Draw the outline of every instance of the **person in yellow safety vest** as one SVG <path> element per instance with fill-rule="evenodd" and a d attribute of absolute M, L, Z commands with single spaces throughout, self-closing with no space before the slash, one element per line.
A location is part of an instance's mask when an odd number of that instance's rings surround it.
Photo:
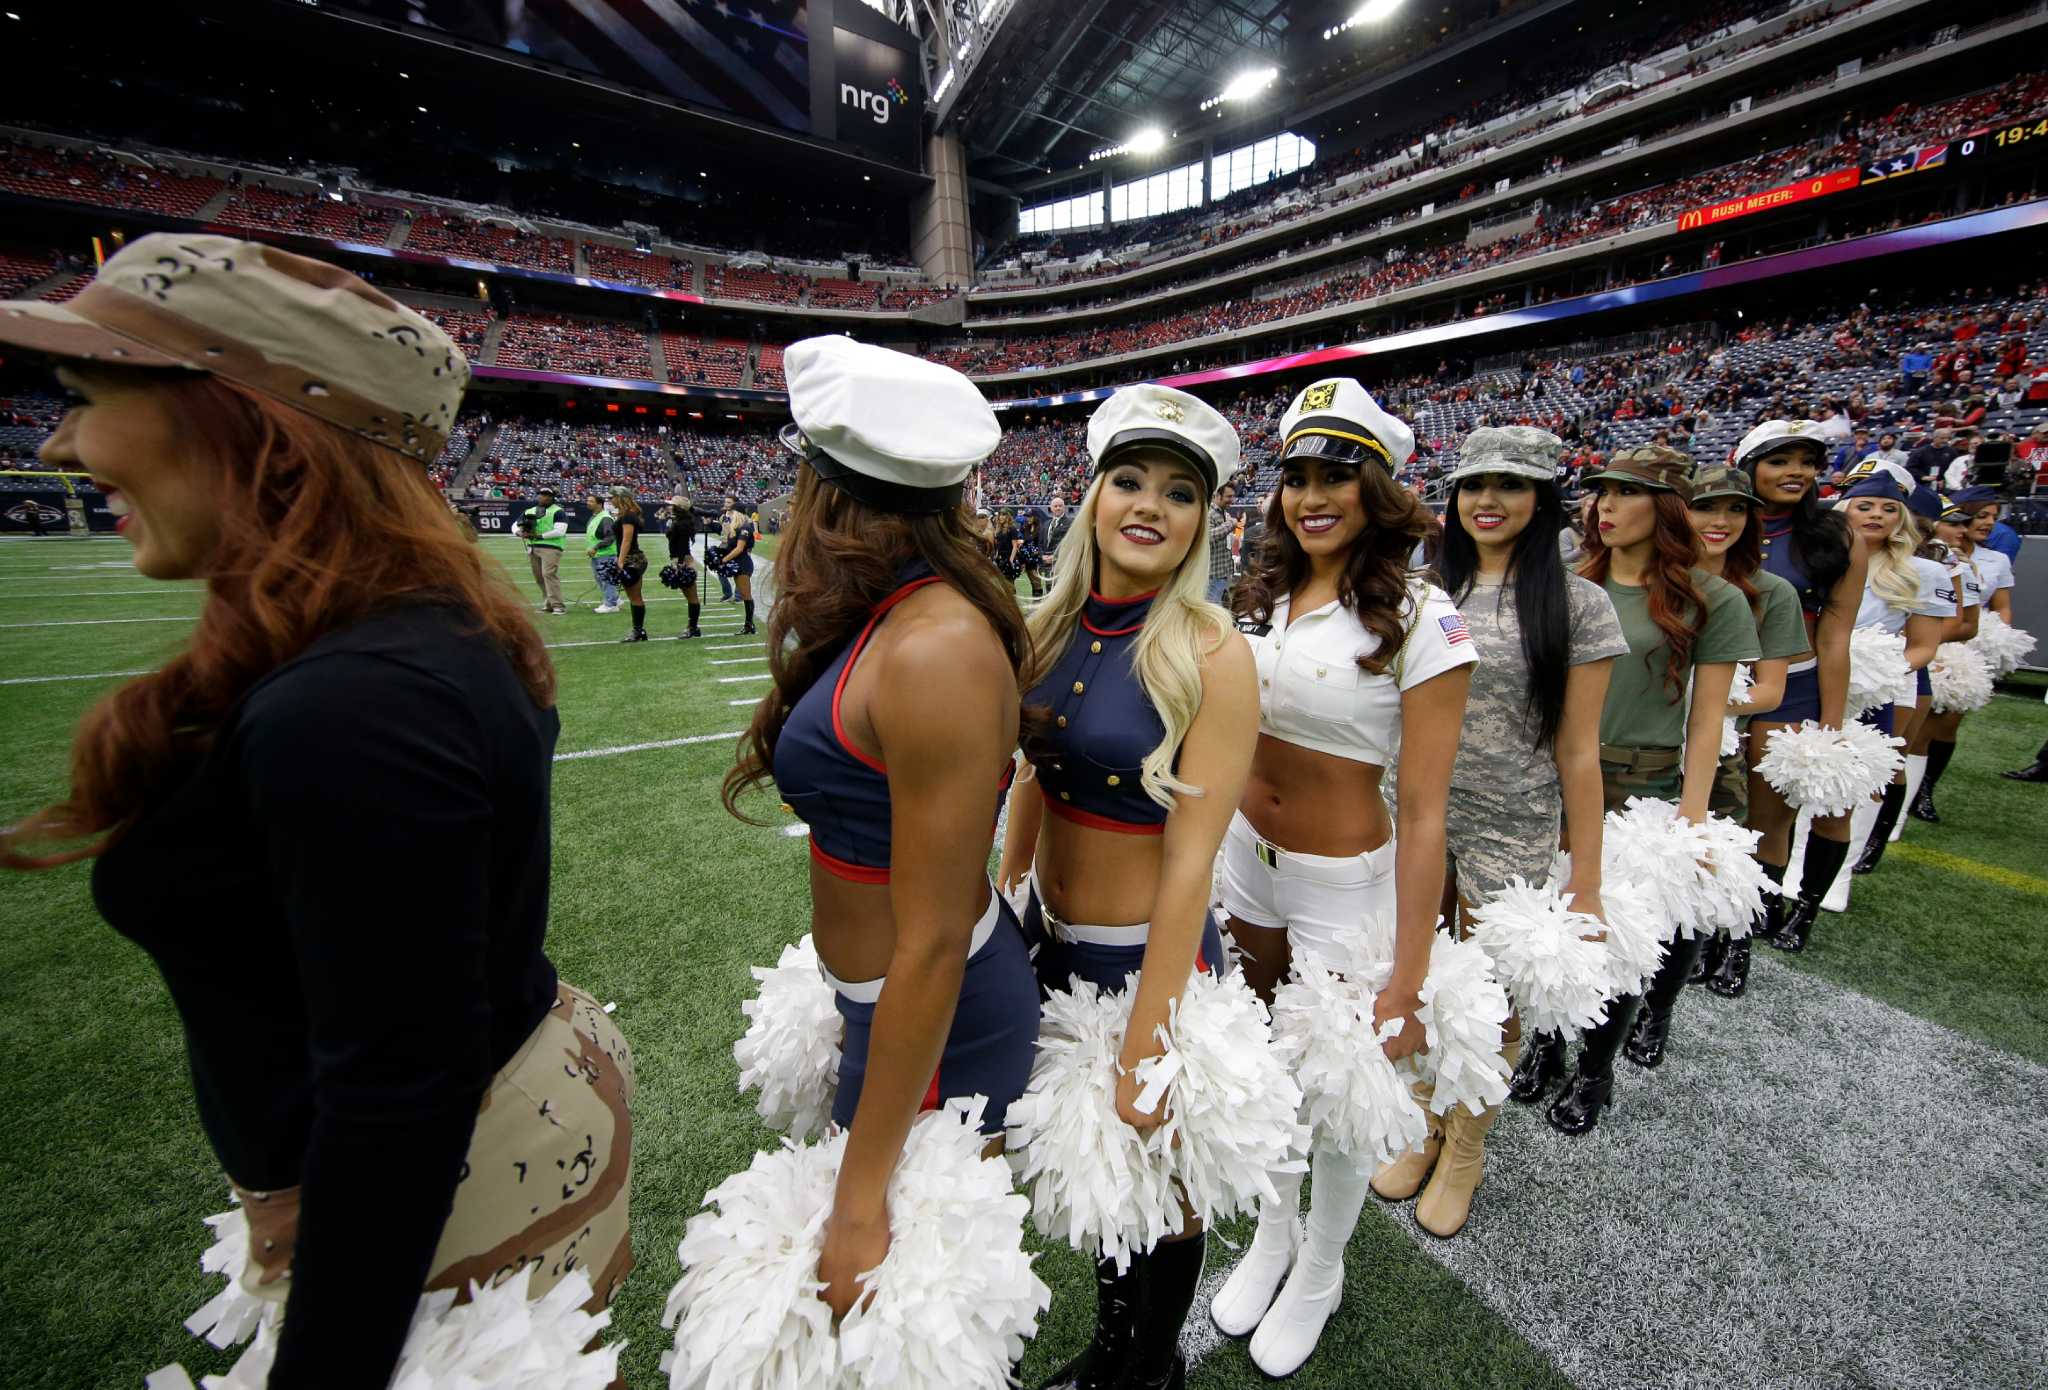
<path fill-rule="evenodd" d="M 568 528 L 552 488 L 544 486 L 538 490 L 537 504 L 522 513 L 520 533 L 526 542 L 532 575 L 543 596 L 542 611 L 554 614 L 566 614 L 559 574 L 563 544 Z"/>
<path fill-rule="evenodd" d="M 586 553 L 603 600 L 593 611 L 599 613 L 614 613 L 619 611 L 620 590 L 609 576 L 609 567 L 602 564 L 603 560 L 617 557 L 616 525 L 604 499 L 596 493 L 586 495 L 586 505 L 591 513 L 586 528 Z"/>

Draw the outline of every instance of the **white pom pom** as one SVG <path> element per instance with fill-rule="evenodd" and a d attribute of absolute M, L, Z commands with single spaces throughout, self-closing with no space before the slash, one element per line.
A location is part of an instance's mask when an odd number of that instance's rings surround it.
<path fill-rule="evenodd" d="M 1749 662 L 1736 663 L 1728 702 L 1731 707 L 1740 706 L 1747 703 L 1754 687 L 1753 667 Z"/>
<path fill-rule="evenodd" d="M 1932 692 L 1932 710 L 1937 713 L 1970 712 L 1989 704 L 1993 695 L 1993 670 L 1982 655 L 1967 643 L 1942 643 L 1928 667 Z"/>
<path fill-rule="evenodd" d="M 820 1135 L 829 1127 L 832 1103 L 838 1080 L 843 1022 L 836 1008 L 834 991 L 821 975 L 812 935 L 806 934 L 798 943 L 784 947 L 775 966 L 750 969 L 760 986 L 756 998 L 742 1003 L 741 1008 L 750 1021 L 744 1035 L 734 1044 L 733 1054 L 740 1070 L 738 1085 L 742 1092 L 759 1087 L 756 1111 L 767 1124 L 803 1140 Z"/>
<path fill-rule="evenodd" d="M 914 1128 L 891 1182 L 891 1247 L 868 1283 L 875 1295 L 851 1309 L 839 1328 L 839 1351 L 845 1385 L 880 1390 L 902 1387 L 1005 1387 L 1051 1298 L 1022 1245 L 1022 1228 L 1029 1204 L 1013 1187 L 1007 1164 L 980 1157 L 987 1138 L 978 1130 L 986 1101 L 951 1102 L 950 1114 L 927 1117 Z"/>
<path fill-rule="evenodd" d="M 1363 1165 L 1378 1165 L 1421 1145 L 1427 1137 L 1427 1122 L 1411 1087 L 1381 1046 L 1399 1027 L 1391 1023 L 1377 1035 L 1371 1021 L 1377 993 L 1373 978 L 1385 975 L 1362 960 L 1345 960 L 1345 974 L 1333 973 L 1319 952 L 1296 955 L 1290 978 L 1277 988 L 1272 1009 L 1275 1046 L 1302 1088 L 1306 1118 L 1315 1148 L 1342 1154 Z"/>
<path fill-rule="evenodd" d="M 251 1337 L 266 1319 L 274 1321 L 281 1313 L 281 1304 L 247 1293 L 242 1281 L 249 1262 L 249 1229 L 244 1211 L 239 1205 L 228 1211 L 204 1219 L 215 1234 L 215 1242 L 201 1256 L 201 1266 L 206 1272 L 226 1275 L 228 1285 L 184 1322 L 185 1329 L 223 1350 Z"/>
<path fill-rule="evenodd" d="M 670 1294 L 662 1322 L 675 1330 L 675 1349 L 661 1360 L 675 1390 L 808 1390 L 1003 1386 L 1051 1297 L 1021 1247 L 1025 1200 L 1012 1191 L 1006 1165 L 981 1157 L 984 1099 L 976 1096 L 919 1118 L 907 1141 L 888 1193 L 892 1245 L 882 1264 L 862 1279 L 865 1295 L 834 1336 L 829 1307 L 818 1298 L 817 1266 L 847 1136 L 842 1132 L 807 1146 L 789 1140 L 706 1194 L 707 1212 L 689 1219 L 678 1253 L 685 1272 Z"/>
<path fill-rule="evenodd" d="M 1474 941 L 1460 941 L 1440 932 L 1435 936 L 1417 1018 L 1426 1030 L 1428 1051 L 1419 1058 L 1421 1070 L 1431 1083 L 1430 1110 L 1443 1115 L 1461 1103 L 1476 1116 L 1505 1100 L 1511 1068 L 1502 1054 L 1503 1026 L 1509 1014 L 1508 994 L 1494 978 L 1488 954 Z"/>
<path fill-rule="evenodd" d="M 1873 627 L 1857 627 L 1850 634 L 1850 673 L 1845 708 L 1850 719 L 1893 702 L 1895 693 L 1904 685 L 1913 682 L 1914 676 L 1906 661 L 1904 636 Z"/>
<path fill-rule="evenodd" d="M 1566 1032 L 1594 1025 L 1604 1017 L 1612 973 L 1608 966 L 1608 947 L 1592 938 L 1605 930 L 1599 918 L 1571 910 L 1569 898 L 1555 889 L 1529 886 L 1518 876 L 1510 879 L 1506 887 L 1472 909 L 1473 938 L 1488 955 L 1495 974 L 1509 993 L 1525 1030 L 1545 1033 Z"/>
<path fill-rule="evenodd" d="M 1994 678 L 2002 678 L 2011 674 L 2021 666 L 2036 647 L 2036 639 L 2025 631 L 2012 627 L 1996 613 L 1985 607 L 1980 614 L 1978 635 L 1967 645 L 1977 651 L 1991 669 Z"/>
<path fill-rule="evenodd" d="M 1725 758 L 1733 756 L 1740 751 L 1742 743 L 1746 735 L 1738 728 L 1736 720 L 1732 717 L 1723 719 L 1723 727 L 1718 756 Z"/>
<path fill-rule="evenodd" d="M 1843 729 L 1828 729 L 1809 719 L 1795 727 L 1780 729 L 1771 735 L 1765 754 L 1757 761 L 1756 769 L 1793 807 L 1824 816 L 1847 814 L 1862 802 L 1875 797 L 1903 766 L 1904 740 L 1851 720 Z"/>
<path fill-rule="evenodd" d="M 1602 881 L 1635 883 L 1643 890 L 1659 920 L 1659 938 L 1667 942 L 1679 936 L 1689 939 L 1699 931 L 1710 910 L 1709 897 L 1712 875 L 1703 862 L 1709 847 L 1699 828 L 1681 819 L 1674 803 L 1657 799 L 1631 797 L 1621 810 L 1609 812 L 1604 820 Z"/>
<path fill-rule="evenodd" d="M 1605 946 L 1608 954 L 1608 998 L 1640 994 L 1663 963 L 1663 920 L 1651 896 L 1642 886 L 1624 881 L 1604 880 L 1602 888 L 1603 915 L 1607 925 Z"/>
<path fill-rule="evenodd" d="M 1101 990 L 1077 978 L 1044 1005 L 1037 1060 L 1025 1092 L 1007 1111 L 1012 1167 L 1032 1198 L 1033 1220 L 1042 1233 L 1126 1266 L 1129 1257 L 1184 1229 L 1181 1197 L 1206 1224 L 1250 1209 L 1257 1198 L 1274 1198 L 1271 1172 L 1301 1170 L 1308 1132 L 1299 1119 L 1302 1092 L 1272 1049 L 1264 1008 L 1239 977 L 1197 972 L 1183 989 L 1164 1034 L 1165 1052 L 1138 1065 L 1139 1101 L 1166 1105 L 1167 1120 L 1142 1135 L 1123 1122 L 1114 1105 L 1118 1066 L 1134 973 L 1122 993 Z"/>
<path fill-rule="evenodd" d="M 529 1266 L 494 1287 L 471 1282 L 468 1302 L 457 1305 L 454 1291 L 435 1291 L 421 1297 L 388 1390 L 605 1390 L 617 1377 L 621 1344 L 584 1351 L 610 1324 L 609 1310 L 593 1315 L 582 1310 L 594 1295 L 588 1272 L 575 1270 L 537 1300 L 527 1297 L 534 1269 Z M 203 1376 L 204 1390 L 263 1390 L 275 1361 L 282 1320 L 274 1317 L 261 1323 L 254 1342 L 225 1376 Z M 190 1390 L 191 1381 L 182 1368 L 172 1367 L 149 1377 L 149 1390 Z"/>

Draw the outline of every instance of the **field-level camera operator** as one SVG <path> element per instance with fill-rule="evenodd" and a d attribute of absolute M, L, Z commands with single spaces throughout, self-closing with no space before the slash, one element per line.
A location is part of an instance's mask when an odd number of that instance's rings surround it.
<path fill-rule="evenodd" d="M 517 533 L 525 540 L 533 577 L 543 596 L 542 611 L 557 614 L 566 614 L 559 573 L 564 539 L 568 531 L 568 523 L 556 501 L 553 488 L 543 486 L 538 491 L 537 503 L 522 513 Z"/>

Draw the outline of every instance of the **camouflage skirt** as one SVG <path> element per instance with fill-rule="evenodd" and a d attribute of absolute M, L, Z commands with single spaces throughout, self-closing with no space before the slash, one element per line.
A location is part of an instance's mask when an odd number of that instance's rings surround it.
<path fill-rule="evenodd" d="M 594 1289 L 591 1312 L 609 1305 L 633 1263 L 627 1226 L 632 1149 L 629 1103 L 634 1086 L 632 1053 L 613 1022 L 587 993 L 558 982 L 556 1004 L 497 1076 L 482 1103 L 450 1214 L 434 1254 L 425 1288 L 462 1290 L 471 1282 L 490 1283 L 534 1267 L 529 1293 L 537 1298 L 577 1268 L 586 1269 Z M 273 1301 L 286 1301 L 299 1212 L 299 1188 L 259 1194 L 235 1186 L 249 1221 L 252 1256 L 242 1281 L 251 1294 Z"/>
<path fill-rule="evenodd" d="M 1504 888 L 1511 877 L 1519 876 L 1533 886 L 1546 882 L 1558 850 L 1562 800 L 1560 789 L 1554 780 L 1543 787 L 1507 794 L 1493 788 L 1452 786 L 1446 810 L 1446 847 L 1455 864 L 1457 893 L 1472 905 Z"/>

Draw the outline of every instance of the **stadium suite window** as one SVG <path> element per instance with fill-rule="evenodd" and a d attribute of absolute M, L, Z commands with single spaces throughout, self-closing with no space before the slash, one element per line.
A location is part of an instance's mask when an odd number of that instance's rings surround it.
<path fill-rule="evenodd" d="M 1119 222 L 1159 215 L 1201 205 L 1203 198 L 1202 166 L 1197 162 L 1127 183 L 1113 186 L 1110 192 L 1110 221 Z"/>
<path fill-rule="evenodd" d="M 1024 209 L 1019 216 L 1019 234 L 1025 234 L 1100 226 L 1103 221 L 1103 200 L 1100 191 Z"/>
<path fill-rule="evenodd" d="M 1212 157 L 1208 194 L 1212 201 L 1310 166 L 1316 157 L 1316 146 L 1312 140 L 1287 132 Z"/>

